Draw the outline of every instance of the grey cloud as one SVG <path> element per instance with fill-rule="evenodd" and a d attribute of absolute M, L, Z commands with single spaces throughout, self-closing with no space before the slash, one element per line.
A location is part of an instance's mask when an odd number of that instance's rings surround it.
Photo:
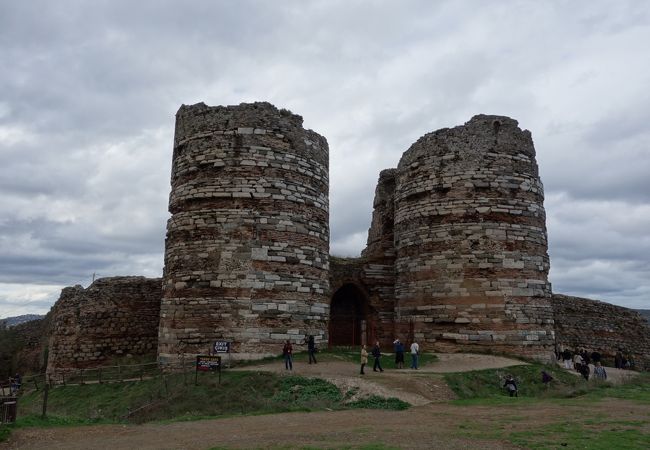
<path fill-rule="evenodd" d="M 581 3 L 549 2 L 527 3 L 436 2 L 292 1 L 191 2 L 155 1 L 105 1 L 5 2 L 0 6 L 0 86 L 3 95 L 0 111 L 0 251 L 0 270 L 6 282 L 73 284 L 88 279 L 90 273 L 159 275 L 161 270 L 174 114 L 181 103 L 235 104 L 244 101 L 267 100 L 304 116 L 305 125 L 329 138 L 331 161 L 331 249 L 351 256 L 364 246 L 379 170 L 396 166 L 401 154 L 422 135 L 439 128 L 458 125 L 478 113 L 510 114 L 533 133 L 546 193 L 554 288 L 567 293 L 594 293 L 629 305 L 648 298 L 647 218 L 643 208 L 650 205 L 647 88 L 647 52 L 649 8 L 641 2 L 590 2 L 587 9 Z M 2 128 L 26 130 L 29 139 L 11 143 L 2 141 Z M 588 263 L 595 260 L 608 262 L 611 280 L 605 285 L 601 268 Z"/>

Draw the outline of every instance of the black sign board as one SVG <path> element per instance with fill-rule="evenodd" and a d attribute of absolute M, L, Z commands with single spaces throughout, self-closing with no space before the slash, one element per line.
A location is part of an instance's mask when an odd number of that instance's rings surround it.
<path fill-rule="evenodd" d="M 196 366 L 196 371 L 216 371 L 220 370 L 221 362 L 221 356 L 197 355 Z"/>
<path fill-rule="evenodd" d="M 219 372 L 219 384 L 221 380 L 221 356 L 203 355 L 197 355 L 196 360 L 195 381 L 195 385 L 198 384 L 198 372 Z"/>
<path fill-rule="evenodd" d="M 215 341 L 214 346 L 213 348 L 215 353 L 230 353 L 230 342 L 228 341 Z"/>

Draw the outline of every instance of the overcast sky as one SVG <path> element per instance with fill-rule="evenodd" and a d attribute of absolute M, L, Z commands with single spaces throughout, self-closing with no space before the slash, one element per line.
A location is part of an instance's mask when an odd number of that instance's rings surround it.
<path fill-rule="evenodd" d="M 508 115 L 532 132 L 545 191 L 553 292 L 597 298 L 627 307 L 650 308 L 650 1 L 306 1 L 67 1 L 0 0 L 0 317 L 48 311 L 64 285 L 89 284 L 93 276 L 138 275 L 161 276 L 175 113 L 181 104 L 223 105 L 265 100 L 304 116 L 305 126 L 327 137 L 330 149 L 331 252 L 338 255 L 358 255 L 366 240 L 378 171 L 396 166 L 402 153 L 423 134 L 444 127 L 459 126 L 478 113 Z"/>

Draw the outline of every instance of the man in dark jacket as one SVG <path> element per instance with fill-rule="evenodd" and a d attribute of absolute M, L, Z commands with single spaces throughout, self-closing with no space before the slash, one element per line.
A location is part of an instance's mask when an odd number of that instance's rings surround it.
<path fill-rule="evenodd" d="M 374 358 L 374 362 L 373 371 L 378 371 L 383 372 L 383 370 L 380 363 L 381 353 L 378 340 L 375 344 L 375 345 L 372 350 L 372 355 Z"/>
<path fill-rule="evenodd" d="M 316 351 L 317 351 L 315 343 L 315 340 L 313 335 L 309 335 L 307 341 L 309 360 L 309 364 L 312 364 L 312 360 L 315 365 L 317 362 L 315 355 Z"/>

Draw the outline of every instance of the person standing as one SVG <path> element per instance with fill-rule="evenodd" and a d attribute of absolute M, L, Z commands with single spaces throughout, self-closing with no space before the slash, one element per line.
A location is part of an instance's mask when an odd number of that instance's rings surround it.
<path fill-rule="evenodd" d="M 314 337 L 313 335 L 309 335 L 307 343 L 308 348 L 309 360 L 309 364 L 312 364 L 312 360 L 315 365 L 317 362 L 315 355 L 316 351 L 316 347 Z"/>
<path fill-rule="evenodd" d="M 380 361 L 381 355 L 380 347 L 379 345 L 379 341 L 376 341 L 376 342 L 372 350 L 372 356 L 373 354 L 374 362 L 373 371 L 378 371 L 383 372 Z"/>
<path fill-rule="evenodd" d="M 564 364 L 564 368 L 567 369 L 571 369 L 572 367 L 572 352 L 567 348 L 566 347 L 562 353 L 562 355 Z"/>
<path fill-rule="evenodd" d="M 601 365 L 600 361 L 599 361 L 595 363 L 594 372 L 593 374 L 595 378 L 603 381 L 607 379 L 607 374 L 605 368 Z"/>
<path fill-rule="evenodd" d="M 360 374 L 363 375 L 365 374 L 364 369 L 368 361 L 368 353 L 365 345 L 362 345 L 360 357 L 361 368 L 360 369 Z"/>
<path fill-rule="evenodd" d="M 414 340 L 410 347 L 411 359 L 411 369 L 418 369 L 419 349 L 419 344 L 415 341 Z"/>
<path fill-rule="evenodd" d="M 584 363 L 584 361 L 580 353 L 576 352 L 573 357 L 574 367 L 577 372 L 582 373 L 581 369 Z"/>
<path fill-rule="evenodd" d="M 292 345 L 290 341 L 291 340 L 286 340 L 286 342 L 284 345 L 283 349 L 283 353 L 285 364 L 285 370 L 292 370 L 292 351 L 293 353 Z"/>
<path fill-rule="evenodd" d="M 396 368 L 401 369 L 403 368 L 404 358 L 404 346 L 400 341 L 399 339 L 396 339 L 393 344 L 394 344 L 395 356 L 395 360 Z"/>
<path fill-rule="evenodd" d="M 614 362 L 615 360 L 615 368 L 620 369 L 624 368 L 623 367 L 623 359 L 622 350 L 619 348 L 615 355 Z"/>

